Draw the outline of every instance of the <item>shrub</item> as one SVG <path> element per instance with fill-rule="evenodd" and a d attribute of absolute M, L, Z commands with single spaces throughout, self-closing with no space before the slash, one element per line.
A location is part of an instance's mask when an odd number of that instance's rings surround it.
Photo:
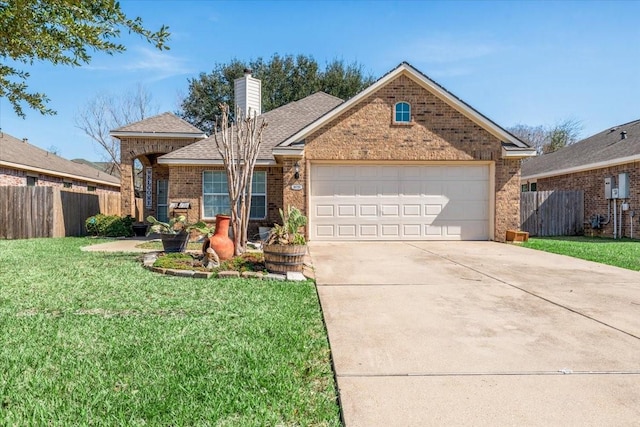
<path fill-rule="evenodd" d="M 116 237 L 128 237 L 133 235 L 132 223 L 134 223 L 134 219 L 129 215 L 122 217 L 115 215 L 110 215 L 98 214 L 87 218 L 85 225 L 88 233 L 95 236 Z"/>

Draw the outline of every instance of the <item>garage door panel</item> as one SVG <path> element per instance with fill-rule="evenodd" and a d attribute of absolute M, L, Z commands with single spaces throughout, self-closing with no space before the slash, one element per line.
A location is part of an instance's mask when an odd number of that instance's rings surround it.
<path fill-rule="evenodd" d="M 398 217 L 400 212 L 400 206 L 398 205 L 393 205 L 385 204 L 381 206 L 381 216 L 383 217 L 387 217 L 391 216 L 394 217 Z"/>
<path fill-rule="evenodd" d="M 421 205 L 417 204 L 407 204 L 403 205 L 403 216 L 408 217 L 420 217 L 422 212 Z"/>
<path fill-rule="evenodd" d="M 324 205 L 316 205 L 315 211 L 315 215 L 318 217 L 333 217 L 334 215 L 334 206 L 332 205 L 326 205 L 322 204 Z"/>
<path fill-rule="evenodd" d="M 489 225 L 489 166 L 449 165 L 445 166 L 423 165 L 419 166 L 381 165 L 311 165 L 310 222 L 310 238 L 321 240 L 484 240 L 488 239 Z"/>

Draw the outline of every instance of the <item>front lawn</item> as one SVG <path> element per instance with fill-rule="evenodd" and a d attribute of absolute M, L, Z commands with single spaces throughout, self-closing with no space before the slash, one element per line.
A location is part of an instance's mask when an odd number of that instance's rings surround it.
<path fill-rule="evenodd" d="M 532 238 L 527 242 L 523 243 L 522 246 L 554 253 L 561 254 L 637 271 L 640 271 L 640 241 L 627 239 L 617 240 L 606 238 L 575 236 L 569 237 L 556 237 Z"/>
<path fill-rule="evenodd" d="M 81 238 L 0 241 L 0 425 L 173 425 L 178 426 L 341 425 L 326 336 L 313 284 L 236 279 L 208 280 L 158 275 L 142 268 L 135 254 L 81 252 L 79 248 L 97 241 Z"/>

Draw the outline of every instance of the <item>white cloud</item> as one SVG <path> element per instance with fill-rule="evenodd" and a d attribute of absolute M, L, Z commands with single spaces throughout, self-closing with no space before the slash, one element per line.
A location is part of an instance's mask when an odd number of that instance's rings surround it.
<path fill-rule="evenodd" d="M 165 51 L 160 51 L 147 47 L 138 47 L 134 49 L 133 55 L 127 55 L 134 57 L 132 62 L 125 64 L 122 69 L 133 71 L 143 71 L 150 75 L 151 80 L 160 80 L 178 75 L 187 74 L 191 72 L 186 65 L 186 59 L 175 57 Z"/>
<path fill-rule="evenodd" d="M 139 46 L 128 50 L 125 54 L 121 55 L 111 56 L 102 60 L 100 64 L 83 66 L 83 69 L 94 71 L 122 71 L 136 73 L 140 72 L 145 74 L 145 79 L 151 81 L 156 81 L 161 80 L 175 76 L 192 73 L 194 71 L 188 68 L 186 59 L 174 56 L 166 51 L 161 51 L 145 46 Z"/>

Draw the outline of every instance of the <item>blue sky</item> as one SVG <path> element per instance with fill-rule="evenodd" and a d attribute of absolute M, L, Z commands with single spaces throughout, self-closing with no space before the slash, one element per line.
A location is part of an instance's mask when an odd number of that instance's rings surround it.
<path fill-rule="evenodd" d="M 63 157 L 101 160 L 102 152 L 73 124 L 77 111 L 91 98 L 102 92 L 119 93 L 131 91 L 141 82 L 151 93 L 160 112 L 178 110 L 180 98 L 187 93 L 189 79 L 233 58 L 244 60 L 271 57 L 274 53 L 311 55 L 322 64 L 335 58 L 362 64 L 366 73 L 379 77 L 405 60 L 505 128 L 516 124 L 547 125 L 569 118 L 583 121 L 583 138 L 612 126 L 640 118 L 640 2 L 562 2 L 400 1 L 304 2 L 244 2 L 124 0 L 120 3 L 128 16 L 142 16 L 146 27 L 154 29 L 166 23 L 172 34 L 169 51 L 159 52 L 138 37 L 125 35 L 126 53 L 113 56 L 96 54 L 89 65 L 77 68 L 61 67 L 39 64 L 29 67 L 31 90 L 46 92 L 59 115 L 47 117 L 28 109 L 26 119 L 17 118 L 6 99 L 0 99 L 0 126 L 3 131 L 45 149 L 55 145 Z"/>

